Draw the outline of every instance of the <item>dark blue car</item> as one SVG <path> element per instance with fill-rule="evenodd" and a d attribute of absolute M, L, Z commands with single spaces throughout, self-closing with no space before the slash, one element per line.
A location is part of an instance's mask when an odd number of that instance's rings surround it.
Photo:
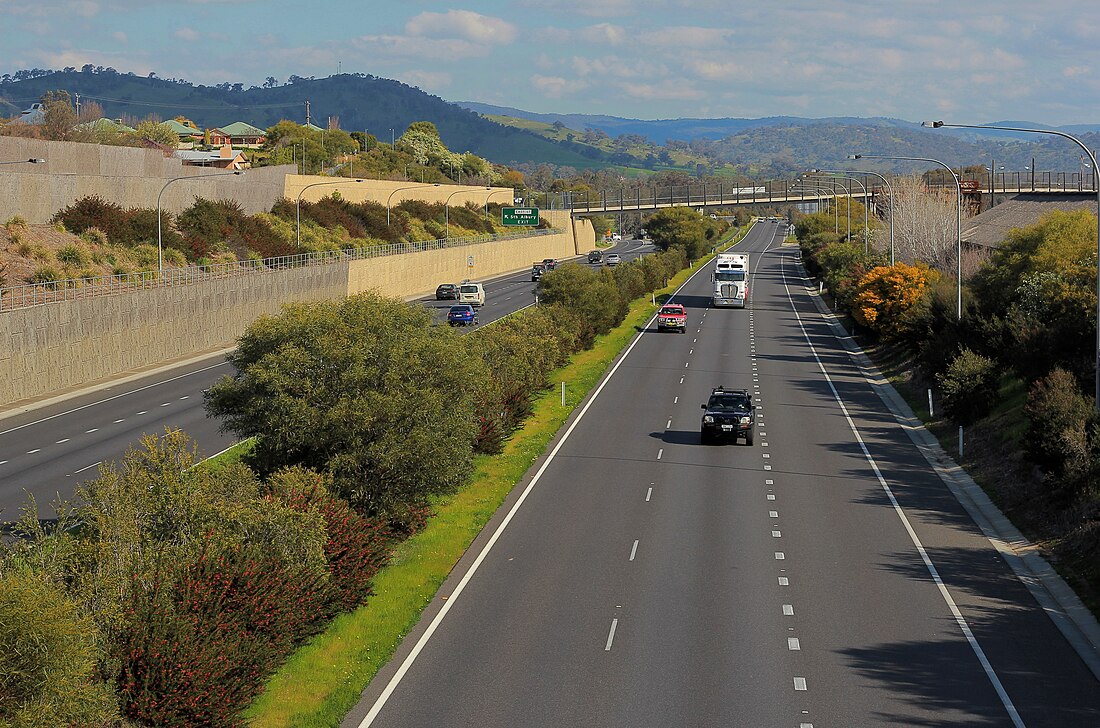
<path fill-rule="evenodd" d="M 450 326 L 463 326 L 474 325 L 478 323 L 478 317 L 472 305 L 464 304 L 466 305 L 455 305 L 451 307 L 448 312 L 447 319 Z"/>

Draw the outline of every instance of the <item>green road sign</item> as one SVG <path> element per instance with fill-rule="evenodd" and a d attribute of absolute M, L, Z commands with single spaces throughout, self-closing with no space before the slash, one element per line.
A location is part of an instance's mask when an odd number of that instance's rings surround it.
<path fill-rule="evenodd" d="M 502 209 L 502 224 L 506 226 L 529 226 L 533 227 L 539 224 L 539 208 L 510 208 L 506 207 Z"/>

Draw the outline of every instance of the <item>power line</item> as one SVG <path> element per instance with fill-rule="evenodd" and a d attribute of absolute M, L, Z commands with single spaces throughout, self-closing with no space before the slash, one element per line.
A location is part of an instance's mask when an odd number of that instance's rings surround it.
<path fill-rule="evenodd" d="M 202 109 L 221 110 L 229 108 L 236 109 L 248 109 L 279 108 L 302 105 L 303 101 L 290 101 L 281 103 L 248 105 L 240 104 L 208 105 L 194 105 L 171 103 L 148 102 L 84 95 L 83 98 L 113 103 L 164 108 Z"/>

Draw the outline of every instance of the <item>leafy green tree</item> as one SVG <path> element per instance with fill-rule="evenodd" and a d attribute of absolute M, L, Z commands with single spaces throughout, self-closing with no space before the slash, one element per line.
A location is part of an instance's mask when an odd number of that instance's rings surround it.
<path fill-rule="evenodd" d="M 644 227 L 656 246 L 665 251 L 674 246 L 681 247 L 685 252 L 689 260 L 696 260 L 708 251 L 713 234 L 709 225 L 711 221 L 690 207 L 674 207 L 658 211 L 646 219 Z"/>
<path fill-rule="evenodd" d="M 98 636 L 94 623 L 81 613 L 79 607 L 44 574 L 23 568 L 9 562 L 0 572 L 0 725 L 12 728 L 36 728 L 102 726 L 114 725 L 118 718 L 116 701 L 109 686 L 96 678 Z"/>
<path fill-rule="evenodd" d="M 139 123 L 135 130 L 136 135 L 141 139 L 146 139 L 173 148 L 179 145 L 179 136 L 166 124 L 152 120 L 146 120 Z"/>
<path fill-rule="evenodd" d="M 585 347 L 589 345 L 595 336 L 607 333 L 622 321 L 628 309 L 628 304 L 621 296 L 611 271 L 605 268 L 595 272 L 589 267 L 570 263 L 544 274 L 537 286 L 540 302 L 551 306 L 557 305 L 581 315 L 585 325 L 584 333 Z"/>
<path fill-rule="evenodd" d="M 290 305 L 278 316 L 258 319 L 239 340 L 238 350 L 229 357 L 238 373 L 219 382 L 206 394 L 208 412 L 223 419 L 225 428 L 243 437 L 257 436 L 257 446 L 248 461 L 266 474 L 285 466 L 300 465 L 329 473 L 338 492 L 366 514 L 397 514 L 435 494 L 449 491 L 464 483 L 470 471 L 475 428 L 476 393 L 485 376 L 447 327 L 432 327 L 429 313 L 421 307 L 373 294 L 362 294 L 341 301 Z"/>

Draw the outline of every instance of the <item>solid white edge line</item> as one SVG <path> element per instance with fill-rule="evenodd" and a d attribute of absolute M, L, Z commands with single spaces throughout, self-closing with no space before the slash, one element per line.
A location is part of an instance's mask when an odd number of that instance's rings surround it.
<path fill-rule="evenodd" d="M 533 477 L 484 546 L 398 669 L 357 728 L 368 728 L 373 722 L 449 611 L 457 601 L 462 592 L 526 499 L 603 389 L 645 334 L 656 317 L 654 313 L 597 387 Z M 700 266 L 673 293 L 670 300 L 699 273 L 708 266 Z M 612 637 L 614 632 L 615 619 L 612 624 Z"/>
<path fill-rule="evenodd" d="M 96 466 L 100 465 L 103 461 L 97 461 L 97 462 L 85 467 L 75 471 L 73 474 L 78 474 Z"/>
<path fill-rule="evenodd" d="M 1016 728 L 1026 728 L 1023 721 L 1000 680 L 942 579 L 938 571 L 887 482 L 865 443 L 834 383 L 823 363 L 806 329 L 802 318 L 794 303 L 786 273 L 786 259 L 780 265 L 783 285 L 793 312 L 812 355 L 859 446 L 865 458 L 925 565 L 960 629 L 966 638 Z"/>
<path fill-rule="evenodd" d="M 611 623 L 608 637 L 605 646 L 605 651 L 609 651 L 611 650 L 614 637 L 617 625 L 617 618 L 614 618 Z"/>
<path fill-rule="evenodd" d="M 637 551 L 639 543 L 639 540 L 634 540 L 629 559 L 629 561 L 634 561 Z"/>

